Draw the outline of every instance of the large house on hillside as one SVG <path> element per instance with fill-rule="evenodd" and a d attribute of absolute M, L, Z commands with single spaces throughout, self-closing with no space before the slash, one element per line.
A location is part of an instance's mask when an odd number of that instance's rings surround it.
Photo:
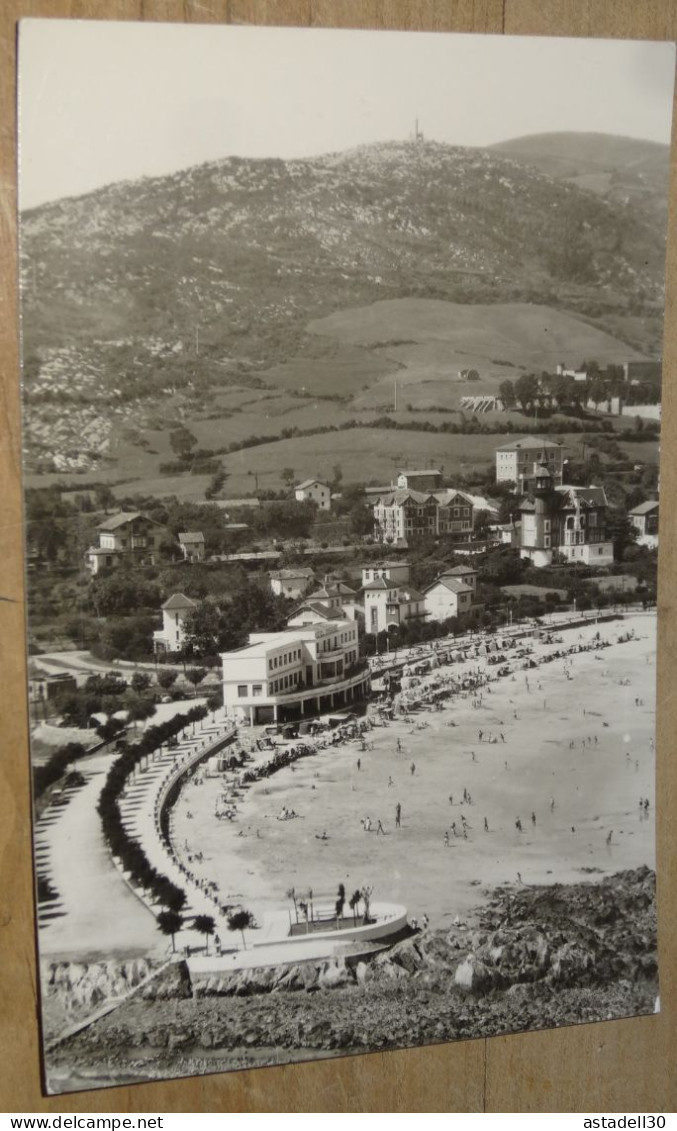
<path fill-rule="evenodd" d="M 222 655 L 224 706 L 228 716 L 255 725 L 302 719 L 343 707 L 366 697 L 370 688 L 369 665 L 359 659 L 357 623 L 346 619 L 322 621 L 273 633 L 252 633 L 247 646 Z"/>
<path fill-rule="evenodd" d="M 608 502 L 603 488 L 595 486 L 586 487 L 554 485 L 548 466 L 542 465 L 537 467 L 531 492 L 523 497 L 519 507 L 520 517 L 520 552 L 537 566 L 551 565 L 555 553 L 560 553 L 570 561 L 588 565 L 605 566 L 613 564 L 613 543 L 608 540 L 606 531 Z"/>
<path fill-rule="evenodd" d="M 517 494 L 527 493 L 533 485 L 535 477 L 535 468 L 544 465 L 548 468 L 554 487 L 563 483 L 563 445 L 555 441 L 550 441 L 537 437 L 528 436 L 521 439 L 515 440 L 496 449 L 496 483 L 514 483 Z"/>
<path fill-rule="evenodd" d="M 94 576 L 105 568 L 114 568 L 124 563 L 136 565 L 151 565 L 155 563 L 158 549 L 166 533 L 166 528 L 140 512 L 122 512 L 107 517 L 97 528 L 99 545 L 91 547 L 86 551 L 85 558 L 87 566 Z"/>
<path fill-rule="evenodd" d="M 376 537 L 381 541 L 395 543 L 403 541 L 410 543 L 426 537 L 447 536 L 458 543 L 472 540 L 473 522 L 473 505 L 469 497 L 463 493 L 452 489 L 434 494 L 430 492 L 419 492 L 407 488 L 381 494 L 374 500 L 373 507 Z"/>

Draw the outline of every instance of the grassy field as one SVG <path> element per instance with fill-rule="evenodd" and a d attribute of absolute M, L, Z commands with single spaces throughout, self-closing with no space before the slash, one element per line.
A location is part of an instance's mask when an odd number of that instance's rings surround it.
<path fill-rule="evenodd" d="M 620 340 L 570 314 L 544 305 L 521 303 L 468 305 L 427 299 L 398 299 L 340 311 L 308 324 L 312 332 L 354 345 L 380 346 L 388 357 L 392 348 L 406 349 L 424 342 L 442 353 L 443 363 L 453 371 L 472 363 L 467 359 L 482 360 L 484 370 L 503 366 L 506 361 L 517 367 L 553 371 L 558 363 L 577 364 L 585 358 L 594 358 L 601 364 L 633 359 L 641 356 Z"/>
<path fill-rule="evenodd" d="M 622 341 L 581 319 L 546 306 L 526 304 L 465 305 L 434 300 L 398 299 L 345 309 L 311 323 L 295 357 L 260 373 L 263 388 L 236 385 L 215 390 L 208 410 L 181 417 L 201 448 L 218 451 L 256 436 L 281 437 L 284 430 L 338 427 L 352 420 L 364 423 L 386 414 L 401 424 L 460 420 L 462 397 L 496 393 L 503 379 L 516 380 L 523 371 L 554 370 L 557 363 L 578 364 L 586 357 L 604 363 L 641 357 Z M 256 472 L 260 489 L 279 489 L 281 469 L 292 466 L 298 478 L 331 474 L 334 463 L 342 463 L 345 480 L 388 481 L 394 466 L 439 463 L 451 475 L 491 461 L 501 438 L 355 430 L 343 433 L 286 439 L 222 457 L 229 478 L 226 494 L 254 491 Z M 161 476 L 160 464 L 175 459 L 169 442 L 170 427 L 144 429 L 139 438 L 126 431 L 115 437 L 107 461 L 86 478 L 114 485 L 118 496 L 136 492 L 201 499 L 211 476 Z M 511 426 L 516 430 L 535 424 L 518 413 L 489 413 L 480 418 L 489 425 Z M 658 444 L 624 445 L 633 462 L 657 462 Z M 27 486 L 83 482 L 79 475 L 27 476 Z M 459 369 L 476 368 L 481 379 L 471 382 L 458 380 Z M 580 438 L 572 437 L 572 458 L 581 458 Z M 631 426 L 631 421 L 612 419 L 614 430 Z"/>

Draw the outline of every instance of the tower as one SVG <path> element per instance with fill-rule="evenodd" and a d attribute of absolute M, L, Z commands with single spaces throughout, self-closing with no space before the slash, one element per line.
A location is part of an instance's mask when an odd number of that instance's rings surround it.
<path fill-rule="evenodd" d="M 553 518 L 554 508 L 553 503 L 557 496 L 553 486 L 553 477 L 546 464 L 535 464 L 533 470 L 533 505 L 526 501 L 522 509 L 521 534 L 521 549 L 523 556 L 529 557 L 535 565 L 541 567 L 551 564 L 553 553 Z"/>

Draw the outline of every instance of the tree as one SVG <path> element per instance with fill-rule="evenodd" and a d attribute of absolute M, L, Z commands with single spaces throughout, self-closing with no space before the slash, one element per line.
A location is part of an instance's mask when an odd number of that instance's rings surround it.
<path fill-rule="evenodd" d="M 156 713 L 156 708 L 154 703 L 147 699 L 136 698 L 127 701 L 127 705 L 129 721 L 134 722 L 135 729 L 137 722 L 145 722 Z"/>
<path fill-rule="evenodd" d="M 293 485 L 295 480 L 295 473 L 293 468 L 289 467 L 282 468 L 281 476 L 283 481 L 290 490 Z"/>
<path fill-rule="evenodd" d="M 349 904 L 351 911 L 352 909 L 355 924 L 356 924 L 357 916 L 359 909 L 359 905 L 362 899 L 362 894 L 360 890 L 356 889 L 350 899 Z"/>
<path fill-rule="evenodd" d="M 209 954 L 208 946 L 209 936 L 215 933 L 215 921 L 211 916 L 205 915 L 199 915 L 194 918 L 193 927 L 198 933 L 205 935 L 206 941 L 206 954 Z"/>
<path fill-rule="evenodd" d="M 162 934 L 167 936 L 171 936 L 172 944 L 172 952 L 175 953 L 175 935 L 182 928 L 184 920 L 182 916 L 175 911 L 171 910 L 162 910 L 157 917 L 157 925 Z"/>
<path fill-rule="evenodd" d="M 606 530 L 607 536 L 613 543 L 614 560 L 622 561 L 627 548 L 636 542 L 638 535 L 637 529 L 623 510 L 609 508 L 606 521 Z"/>
<path fill-rule="evenodd" d="M 253 927 L 255 922 L 254 917 L 251 912 L 244 909 L 240 909 L 232 912 L 228 915 L 227 924 L 230 931 L 240 930 L 244 950 L 246 946 L 244 932 L 245 929 Z"/>
<path fill-rule="evenodd" d="M 538 380 L 534 374 L 522 374 L 516 382 L 514 388 L 516 398 L 525 413 L 532 406 L 538 394 L 539 389 L 538 384 Z"/>
<path fill-rule="evenodd" d="M 606 384 L 601 375 L 597 374 L 592 381 L 589 390 L 589 395 L 595 406 L 596 410 L 599 404 L 607 399 L 609 395 L 607 389 Z"/>
<path fill-rule="evenodd" d="M 151 683 L 151 677 L 148 673 L 142 672 L 134 672 L 131 679 L 131 686 L 134 691 L 139 694 L 148 689 Z"/>
<path fill-rule="evenodd" d="M 192 450 L 197 445 L 197 439 L 183 424 L 171 432 L 169 437 L 170 445 L 174 454 L 181 458 L 187 458 Z"/>
<path fill-rule="evenodd" d="M 335 906 L 337 919 L 340 919 L 342 915 L 346 900 L 345 886 L 341 883 L 339 883 L 337 898 Z"/>
<path fill-rule="evenodd" d="M 190 668 L 186 674 L 188 679 L 193 685 L 197 689 L 198 684 L 204 679 L 207 673 L 206 669 L 202 668 Z"/>
<path fill-rule="evenodd" d="M 170 669 L 166 669 L 160 671 L 157 677 L 157 681 L 160 687 L 164 690 L 168 690 L 175 684 L 177 677 L 177 673 Z"/>
<path fill-rule="evenodd" d="M 513 382 L 510 380 L 505 380 L 499 384 L 499 395 L 503 403 L 506 410 L 514 408 L 516 401 L 515 388 Z"/>
<path fill-rule="evenodd" d="M 212 656 L 219 651 L 220 638 L 223 630 L 223 617 L 221 611 L 212 600 L 206 599 L 200 603 L 196 609 L 191 611 L 185 619 L 184 628 L 186 642 L 190 645 L 197 656 Z"/>
<path fill-rule="evenodd" d="M 374 530 L 374 513 L 372 507 L 361 503 L 357 503 L 350 509 L 349 516 L 350 528 L 351 532 L 357 535 L 362 536 L 373 534 Z"/>
<path fill-rule="evenodd" d="M 364 903 L 364 917 L 365 923 L 369 920 L 371 896 L 373 892 L 373 886 L 364 886 L 361 890 L 361 897 Z"/>

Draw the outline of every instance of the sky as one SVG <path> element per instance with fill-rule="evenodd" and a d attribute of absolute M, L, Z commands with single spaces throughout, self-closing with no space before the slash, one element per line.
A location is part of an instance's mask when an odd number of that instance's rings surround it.
<path fill-rule="evenodd" d="M 416 118 L 427 139 L 459 145 L 482 146 L 527 134 L 565 130 L 602 132 L 670 143 L 675 58 L 674 44 L 630 41 L 273 28 L 61 20 L 23 20 L 19 36 L 19 135 L 20 207 L 24 209 L 66 196 L 78 195 L 113 182 L 160 175 L 225 156 L 294 158 L 344 150 L 365 143 L 411 138 Z"/>

